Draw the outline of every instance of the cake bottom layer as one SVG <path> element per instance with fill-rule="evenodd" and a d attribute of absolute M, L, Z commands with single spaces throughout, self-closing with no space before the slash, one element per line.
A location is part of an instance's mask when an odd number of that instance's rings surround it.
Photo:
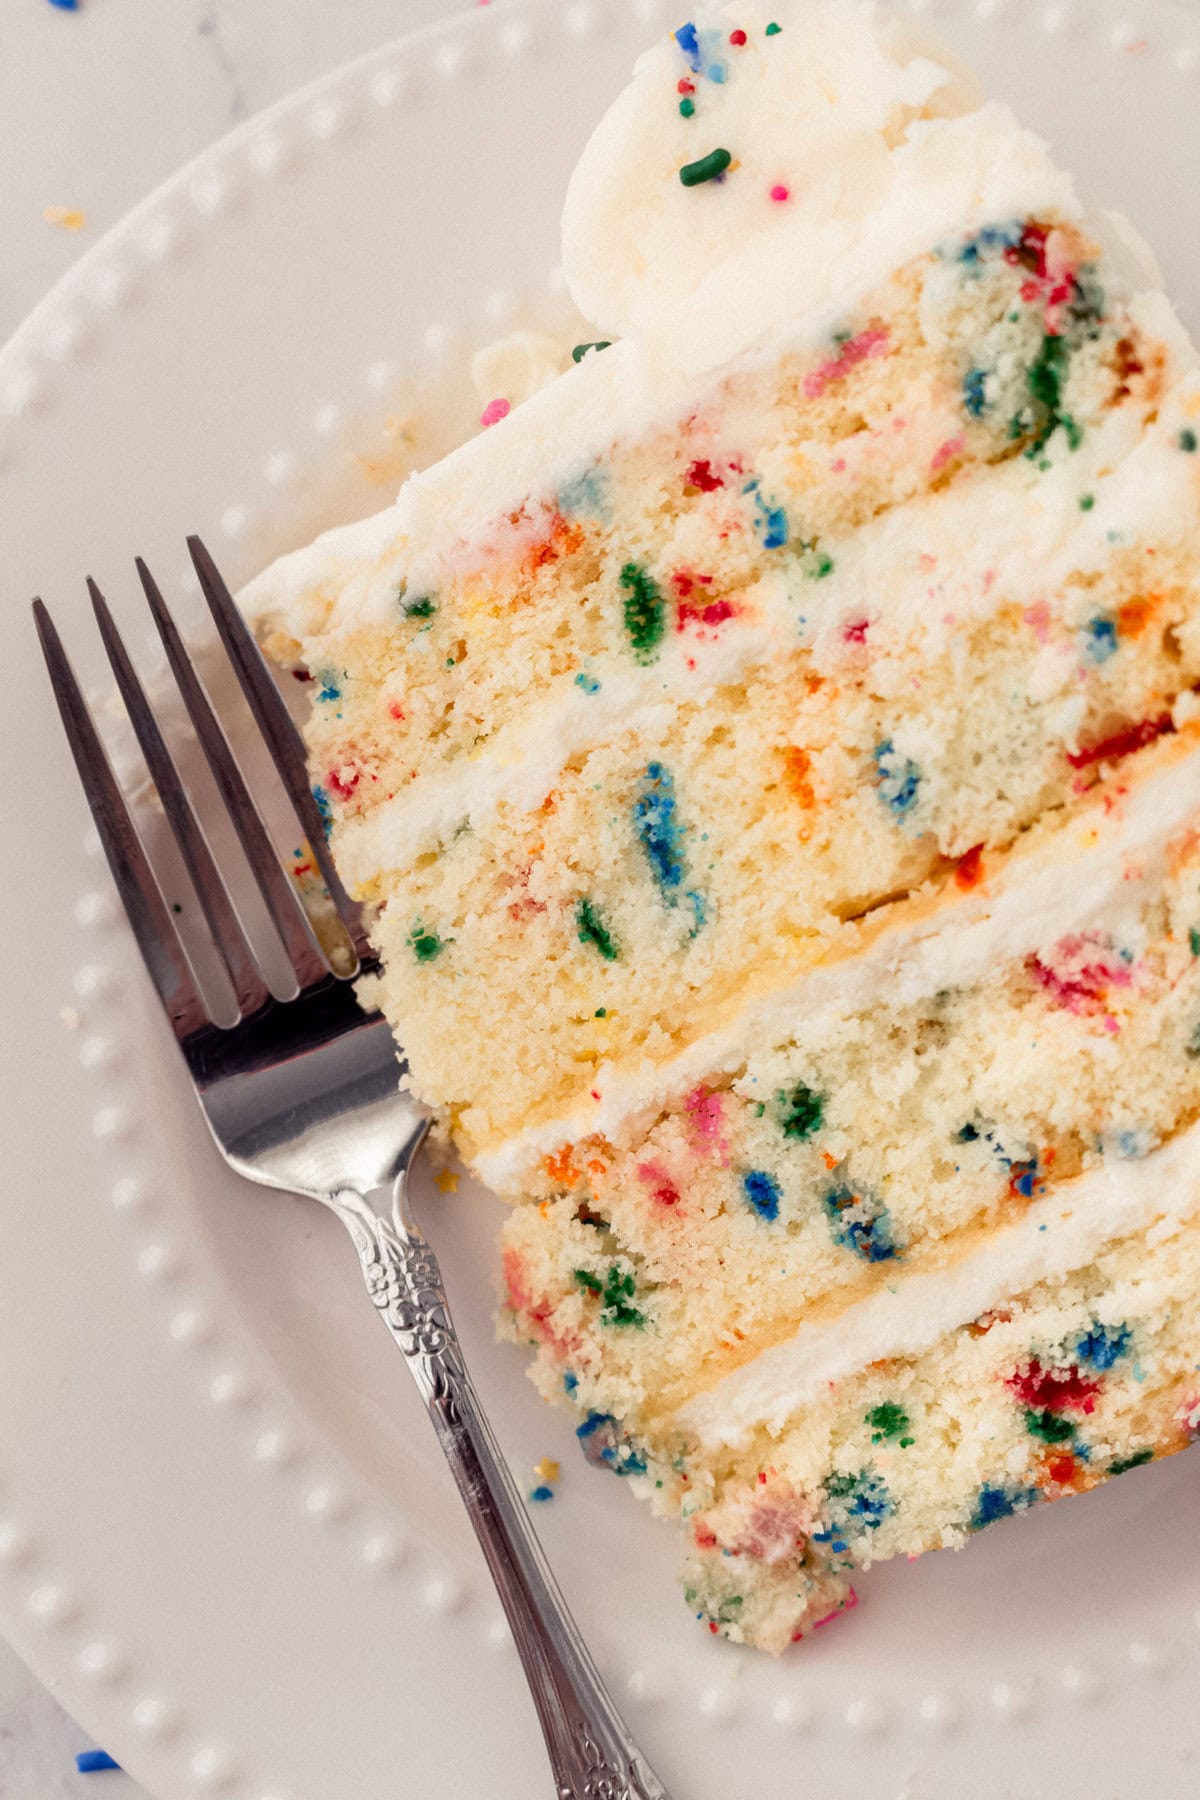
<path fill-rule="evenodd" d="M 777 1653 L 856 1601 L 855 1574 L 884 1559 L 961 1546 L 986 1526 L 1044 1502 L 1082 1493 L 1113 1476 L 1186 1447 L 1200 1434 L 1200 1159 L 1193 1132 L 1163 1162 L 1164 1189 L 1154 1222 L 1106 1241 L 1082 1266 L 1006 1294 L 1001 1303 L 943 1329 L 912 1353 L 895 1353 L 904 1336 L 881 1334 L 876 1356 L 865 1333 L 859 1365 L 847 1374 L 832 1342 L 809 1345 L 804 1400 L 783 1418 L 772 1417 L 747 1368 L 647 1437 L 629 1436 L 611 1416 L 591 1412 L 577 1430 L 588 1459 L 610 1468 L 684 1527 L 686 1600 L 710 1632 Z"/>

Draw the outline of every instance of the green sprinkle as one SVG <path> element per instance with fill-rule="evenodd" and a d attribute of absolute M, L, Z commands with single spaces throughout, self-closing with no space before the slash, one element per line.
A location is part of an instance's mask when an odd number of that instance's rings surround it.
<path fill-rule="evenodd" d="M 418 920 L 410 931 L 408 941 L 417 961 L 423 964 L 431 962 L 439 955 L 445 946 L 444 941 L 435 933 L 424 929 Z"/>
<path fill-rule="evenodd" d="M 576 1284 L 591 1294 L 604 1300 L 599 1320 L 602 1325 L 641 1328 L 645 1325 L 645 1316 L 632 1302 L 636 1289 L 634 1274 L 614 1261 L 610 1266 L 603 1280 L 589 1270 L 577 1269 L 572 1272 Z"/>
<path fill-rule="evenodd" d="M 896 1403 L 885 1402 L 869 1410 L 866 1415 L 866 1422 L 871 1427 L 873 1443 L 880 1444 L 908 1430 L 910 1420 L 904 1409 Z M 909 1438 L 905 1442 L 910 1445 L 913 1440 Z"/>
<path fill-rule="evenodd" d="M 723 174 L 728 168 L 732 160 L 731 153 L 726 149 L 718 147 L 712 150 L 705 156 L 682 166 L 679 172 L 680 181 L 686 188 L 701 185 Z"/>
<path fill-rule="evenodd" d="M 1025 1426 L 1030 1435 L 1049 1445 L 1063 1444 L 1074 1436 L 1075 1427 L 1072 1422 L 1048 1410 L 1036 1411 L 1027 1409 L 1024 1413 Z"/>
<path fill-rule="evenodd" d="M 181 914 L 183 909 L 181 903 L 176 902 L 172 904 L 172 911 L 176 914 Z"/>
<path fill-rule="evenodd" d="M 771 36 L 781 34 L 782 28 L 777 22 L 772 21 L 765 27 L 765 36 Z"/>
<path fill-rule="evenodd" d="M 765 1112 L 765 1103 L 761 1102 L 757 1102 L 753 1109 L 755 1118 L 761 1118 Z"/>
<path fill-rule="evenodd" d="M 607 1008 L 601 1007 L 596 1009 L 594 1015 L 595 1018 L 602 1019 L 607 1017 Z"/>
<path fill-rule="evenodd" d="M 611 346 L 611 340 L 598 340 L 578 344 L 573 347 L 571 354 L 573 363 L 579 363 L 589 351 L 601 351 Z"/>
<path fill-rule="evenodd" d="M 1109 1475 L 1117 1475 L 1152 1461 L 1154 1457 L 1154 1451 L 1152 1447 L 1143 1447 L 1127 1457 L 1115 1460 L 1109 1465 L 1108 1471 Z"/>
<path fill-rule="evenodd" d="M 402 615 L 406 618 L 425 620 L 433 617 L 437 610 L 436 600 L 429 596 L 421 596 L 411 601 L 404 599 L 404 590 L 402 586 L 400 593 Z"/>
<path fill-rule="evenodd" d="M 1091 494 L 1083 494 L 1079 500 L 1079 509 L 1085 512 L 1091 511 L 1094 507 L 1095 503 L 1095 496 Z"/>
<path fill-rule="evenodd" d="M 623 611 L 625 628 L 638 662 L 651 661 L 665 631 L 666 608 L 658 588 L 648 573 L 634 562 L 624 564 L 620 574 L 620 584 L 626 590 Z"/>
<path fill-rule="evenodd" d="M 799 1081 L 790 1091 L 780 1091 L 776 1096 L 779 1123 L 786 1137 L 803 1142 L 812 1137 L 822 1126 L 824 1113 L 825 1096 Z"/>
<path fill-rule="evenodd" d="M 617 960 L 620 953 L 619 946 L 590 897 L 584 896 L 578 901 L 575 914 L 579 942 L 593 946 L 605 961 L 612 962 Z M 604 1016 L 603 1011 L 595 1016 Z"/>
<path fill-rule="evenodd" d="M 689 97 L 684 97 L 679 104 L 679 112 L 682 117 L 686 118 L 690 118 L 694 115 L 695 109 L 695 104 L 693 99 Z"/>
<path fill-rule="evenodd" d="M 904 1436 L 899 1441 L 899 1447 L 903 1448 L 912 1447 L 916 1440 L 910 1436 Z"/>
<path fill-rule="evenodd" d="M 1192 927 L 1189 931 L 1189 944 L 1191 952 L 1194 957 L 1200 957 L 1200 928 Z"/>
<path fill-rule="evenodd" d="M 1196 452 L 1199 440 L 1195 431 L 1189 428 L 1185 428 L 1179 434 L 1178 442 L 1180 449 L 1189 454 Z"/>

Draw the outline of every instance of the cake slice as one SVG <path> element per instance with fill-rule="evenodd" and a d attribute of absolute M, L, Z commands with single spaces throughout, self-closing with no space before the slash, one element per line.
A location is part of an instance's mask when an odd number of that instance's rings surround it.
<path fill-rule="evenodd" d="M 853 1566 L 930 1547 L 1188 1441 L 1200 1340 L 1200 1280 L 1193 1217 L 1200 1087 L 1200 377 L 1188 339 L 1152 275 L 1117 266 L 1046 150 L 942 51 L 865 0 L 793 0 L 773 15 L 742 5 L 683 25 L 646 57 L 584 154 L 568 199 L 563 244 L 572 291 L 597 333 L 571 370 L 404 487 L 394 508 L 279 561 L 244 596 L 273 655 L 315 676 L 309 740 L 315 786 L 344 880 L 371 907 L 385 971 L 376 992 L 406 1049 L 413 1085 L 472 1167 L 514 1205 L 505 1230 L 505 1330 L 535 1345 L 538 1386 L 579 1409 L 583 1447 L 687 1524 L 690 1593 L 710 1628 L 776 1650 L 844 1603 Z"/>

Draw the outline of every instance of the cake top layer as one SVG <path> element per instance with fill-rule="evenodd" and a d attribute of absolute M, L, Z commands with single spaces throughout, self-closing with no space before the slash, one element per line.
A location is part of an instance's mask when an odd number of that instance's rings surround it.
<path fill-rule="evenodd" d="M 779 7 L 734 4 L 690 18 L 639 59 L 632 81 L 593 133 L 572 179 L 563 219 L 564 267 L 579 310 L 608 336 L 631 335 L 657 324 L 715 277 L 734 289 L 733 310 L 743 313 L 746 293 L 735 276 L 747 264 L 788 264 L 799 239 L 817 263 L 878 203 L 892 164 L 918 121 L 976 110 L 983 102 L 972 76 L 951 67 L 947 53 L 864 0 L 782 0 Z"/>
<path fill-rule="evenodd" d="M 739 7 L 697 17 L 641 58 L 633 81 L 595 131 L 572 181 L 564 217 L 564 263 L 574 298 L 604 337 L 620 331 L 620 340 L 583 360 L 492 427 L 405 483 L 393 508 L 279 562 L 246 592 L 247 607 L 303 638 L 348 620 L 390 619 L 400 572 L 411 587 L 430 586 L 501 517 L 567 486 L 615 445 L 674 421 L 734 368 L 774 357 L 781 348 L 821 343 L 860 297 L 907 260 L 954 236 L 1025 216 L 1079 217 L 1072 181 L 1003 104 L 979 102 L 974 84 L 950 56 L 864 0 L 781 0 L 773 16 Z M 718 149 L 729 149 L 729 165 L 702 181 L 696 171 Z"/>

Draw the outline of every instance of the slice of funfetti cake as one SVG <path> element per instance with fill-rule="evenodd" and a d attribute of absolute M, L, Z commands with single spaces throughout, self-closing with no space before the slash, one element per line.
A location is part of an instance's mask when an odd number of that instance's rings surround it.
<path fill-rule="evenodd" d="M 313 775 L 343 878 L 374 909 L 384 1006 L 409 1057 L 412 1082 L 470 1164 L 513 1205 L 504 1243 L 506 1329 L 537 1346 L 535 1380 L 579 1411 L 583 1448 L 686 1524 L 689 1598 L 710 1629 L 776 1650 L 846 1604 L 857 1566 L 934 1547 L 1188 1443 L 1200 1412 L 1200 379 L 1191 345 L 1152 275 L 1114 266 L 1065 173 L 946 53 L 864 0 L 793 0 L 770 13 L 742 5 L 687 22 L 647 55 L 583 155 L 565 209 L 565 267 L 596 338 L 567 373 L 405 487 L 390 510 L 281 560 L 244 595 L 270 649 L 317 677 L 309 737 Z"/>

